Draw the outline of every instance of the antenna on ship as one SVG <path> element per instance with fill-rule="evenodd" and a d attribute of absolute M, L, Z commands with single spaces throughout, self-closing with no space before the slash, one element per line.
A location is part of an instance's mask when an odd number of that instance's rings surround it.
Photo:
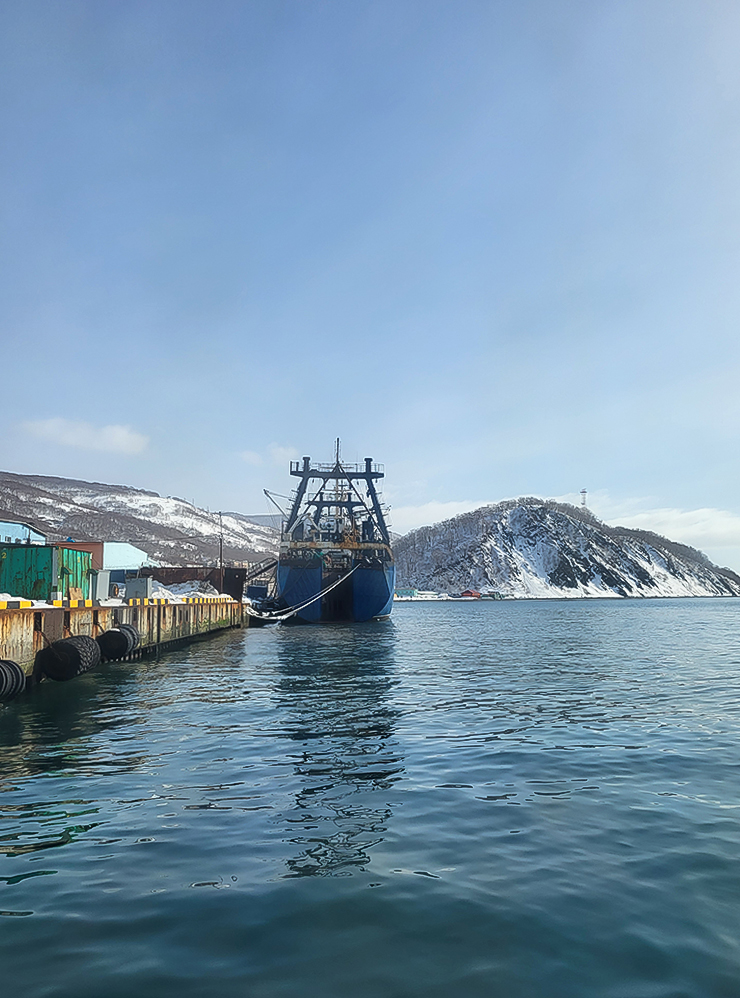
<path fill-rule="evenodd" d="M 338 436 L 336 439 L 336 460 L 337 464 L 339 463 L 340 459 L 340 439 Z"/>
<path fill-rule="evenodd" d="M 587 505 L 587 490 L 583 488 L 580 492 L 581 498 L 581 507 L 586 509 Z"/>

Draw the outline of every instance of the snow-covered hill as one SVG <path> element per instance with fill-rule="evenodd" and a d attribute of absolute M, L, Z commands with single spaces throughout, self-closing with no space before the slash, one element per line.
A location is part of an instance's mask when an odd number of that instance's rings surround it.
<path fill-rule="evenodd" d="M 607 526 L 586 509 L 533 498 L 521 498 L 488 506 L 433 526 L 412 531 L 394 544 L 398 585 L 452 592 L 468 588 L 497 590 L 506 595 L 523 598 L 612 596 L 617 597 L 740 595 L 740 577 L 729 570 L 716 567 L 699 551 L 647 532 Z"/>
<path fill-rule="evenodd" d="M 127 541 L 145 550 L 155 562 L 165 565 L 183 566 L 215 564 L 218 556 L 219 519 L 217 514 L 199 508 L 184 500 L 124 486 L 116 486 L 52 477 L 14 474 L 0 471 L 0 517 L 27 520 L 36 525 L 53 541 L 65 539 Z M 278 532 L 268 526 L 252 523 L 242 513 L 223 513 L 224 561 L 257 561 L 277 552 Z"/>

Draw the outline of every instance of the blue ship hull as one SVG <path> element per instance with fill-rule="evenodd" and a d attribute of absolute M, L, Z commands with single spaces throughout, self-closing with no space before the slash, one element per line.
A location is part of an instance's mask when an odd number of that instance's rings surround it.
<path fill-rule="evenodd" d="M 343 621 L 360 622 L 389 615 L 392 608 L 395 583 L 395 566 L 391 564 L 359 565 L 352 574 L 320 598 L 296 613 L 296 617 L 310 623 Z M 297 606 L 312 599 L 342 576 L 336 572 L 327 572 L 323 567 L 322 560 L 318 557 L 305 566 L 281 561 L 277 569 L 277 587 L 279 595 L 288 607 Z"/>

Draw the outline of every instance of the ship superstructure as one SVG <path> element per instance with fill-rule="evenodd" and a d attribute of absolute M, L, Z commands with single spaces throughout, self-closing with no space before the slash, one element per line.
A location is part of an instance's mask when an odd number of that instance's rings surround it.
<path fill-rule="evenodd" d="M 290 465 L 290 474 L 299 479 L 288 516 L 283 524 L 277 570 L 277 589 L 281 602 L 287 607 L 301 607 L 295 615 L 307 622 L 365 621 L 390 615 L 393 600 L 395 573 L 389 533 L 377 487 L 384 474 L 383 468 L 367 457 L 362 465 L 348 465 L 340 459 L 338 440 L 333 464 L 313 464 L 308 456 Z"/>

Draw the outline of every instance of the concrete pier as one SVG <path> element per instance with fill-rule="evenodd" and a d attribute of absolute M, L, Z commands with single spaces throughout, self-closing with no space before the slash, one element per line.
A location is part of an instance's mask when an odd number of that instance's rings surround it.
<path fill-rule="evenodd" d="M 32 672 L 36 652 L 50 642 L 74 635 L 86 635 L 94 638 L 121 623 L 129 623 L 137 628 L 141 637 L 141 644 L 131 657 L 149 654 L 225 629 L 246 626 L 248 618 L 239 602 L 220 597 L 204 597 L 177 604 L 156 600 L 132 600 L 119 606 L 93 605 L 93 601 L 69 601 L 67 605 L 37 608 L 22 606 L 0 610 L 0 659 L 9 659 L 18 663 L 28 675 Z"/>

